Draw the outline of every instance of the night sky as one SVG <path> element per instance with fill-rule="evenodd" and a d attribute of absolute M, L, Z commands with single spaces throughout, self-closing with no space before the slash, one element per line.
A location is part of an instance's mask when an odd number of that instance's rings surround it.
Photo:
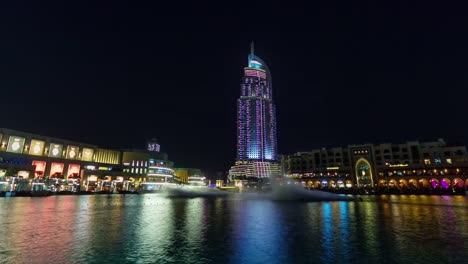
<path fill-rule="evenodd" d="M 1 127 L 94 144 L 110 148 L 144 148 L 147 137 L 156 137 L 177 167 L 199 167 L 211 173 L 227 170 L 234 162 L 236 153 L 236 101 L 239 94 L 242 71 L 246 65 L 251 41 L 255 41 L 255 53 L 268 63 L 272 72 L 274 96 L 277 105 L 279 150 L 281 154 L 318 148 L 352 144 L 444 139 L 467 143 L 468 47 L 468 23 L 465 6 L 450 6 L 445 1 L 413 3 L 409 1 L 390 1 L 386 4 L 337 2 L 329 0 L 279 3 L 274 1 L 257 2 L 219 1 L 212 3 L 173 1 L 151 1 L 146 4 L 135 1 L 119 4 L 114 1 L 63 1 L 47 4 L 42 1 L 10 1 L 0 6 L 0 90 Z"/>

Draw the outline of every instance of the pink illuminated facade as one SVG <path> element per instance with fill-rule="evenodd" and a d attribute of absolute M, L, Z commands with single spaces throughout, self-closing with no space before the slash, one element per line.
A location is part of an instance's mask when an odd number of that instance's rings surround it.
<path fill-rule="evenodd" d="M 240 99 L 238 99 L 237 126 L 237 161 L 277 161 L 276 122 L 276 111 L 272 96 L 272 91 L 271 76 L 267 65 L 258 57 L 253 54 L 253 47 L 249 58 L 249 66 L 244 69 L 244 75 L 242 79 Z"/>
<path fill-rule="evenodd" d="M 242 77 L 240 97 L 237 102 L 237 156 L 236 165 L 231 168 L 230 173 L 230 179 L 251 178 L 268 178 L 280 171 L 277 162 L 277 142 L 276 119 L 276 109 L 273 101 L 272 82 L 270 71 L 266 63 L 254 54 L 253 44 L 248 59 L 248 67 L 244 67 L 244 76 Z"/>

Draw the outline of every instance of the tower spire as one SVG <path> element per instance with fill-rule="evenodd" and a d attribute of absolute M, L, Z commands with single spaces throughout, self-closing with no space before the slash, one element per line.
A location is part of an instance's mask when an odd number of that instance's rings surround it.
<path fill-rule="evenodd" d="M 251 44 L 251 55 L 253 59 L 254 56 L 254 41 L 252 41 Z"/>

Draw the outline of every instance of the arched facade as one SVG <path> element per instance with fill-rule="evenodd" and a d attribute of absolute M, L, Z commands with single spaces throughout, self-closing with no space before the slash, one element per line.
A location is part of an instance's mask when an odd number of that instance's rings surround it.
<path fill-rule="evenodd" d="M 407 182 L 409 183 L 409 187 L 412 189 L 418 189 L 418 181 L 415 179 L 411 179 Z"/>
<path fill-rule="evenodd" d="M 373 177 L 372 168 L 369 161 L 363 158 L 360 158 L 356 163 L 355 168 L 356 184 L 358 188 L 373 188 L 374 186 L 374 182 Z"/>
<path fill-rule="evenodd" d="M 453 187 L 458 188 L 462 188 L 466 185 L 464 185 L 464 181 L 463 180 L 459 178 L 455 178 L 454 180 L 453 178 L 452 185 Z"/>

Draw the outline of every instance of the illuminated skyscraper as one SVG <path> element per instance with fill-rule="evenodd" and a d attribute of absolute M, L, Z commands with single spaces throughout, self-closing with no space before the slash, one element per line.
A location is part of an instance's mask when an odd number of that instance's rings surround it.
<path fill-rule="evenodd" d="M 237 140 L 237 160 L 242 161 L 276 161 L 276 151 L 277 147 L 276 136 L 276 121 L 275 106 L 272 99 L 272 85 L 270 72 L 265 62 L 258 57 L 254 55 L 253 44 L 248 59 L 248 67 L 244 67 L 244 74 L 241 85 L 241 92 L 237 107 L 238 111 Z"/>
<path fill-rule="evenodd" d="M 251 51 L 248 57 L 248 67 L 244 67 L 244 75 L 242 78 L 240 98 L 238 99 L 237 106 L 237 158 L 236 165 L 231 168 L 230 173 L 230 178 L 259 178 L 270 177 L 277 172 L 277 150 L 276 111 L 272 91 L 272 81 L 270 71 L 267 65 L 264 61 L 254 54 L 254 48 L 252 42 Z"/>

